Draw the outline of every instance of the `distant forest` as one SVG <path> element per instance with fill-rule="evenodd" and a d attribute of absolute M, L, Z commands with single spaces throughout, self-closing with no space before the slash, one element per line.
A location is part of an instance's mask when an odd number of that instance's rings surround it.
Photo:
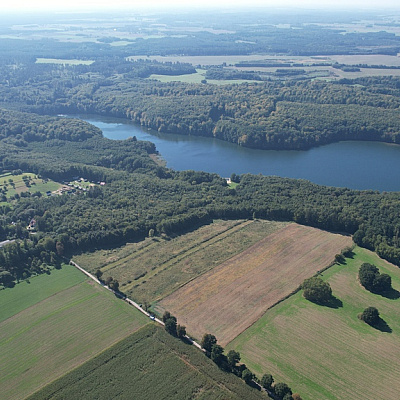
<path fill-rule="evenodd" d="M 217 218 L 260 218 L 291 221 L 332 231 L 352 234 L 357 244 L 376 251 L 382 257 L 400 266 L 400 193 L 384 193 L 318 186 L 307 181 L 250 175 L 236 176 L 237 188 L 231 188 L 219 175 L 196 171 L 177 172 L 158 165 L 149 156 L 158 152 L 152 143 L 139 141 L 134 137 L 124 141 L 112 141 L 103 137 L 99 129 L 79 120 L 54 116 L 58 114 L 94 113 L 125 118 L 161 132 L 211 136 L 244 146 L 263 149 L 304 149 L 341 140 L 374 140 L 400 144 L 400 79 L 393 77 L 362 78 L 329 82 L 293 79 L 269 80 L 240 84 L 218 85 L 175 82 L 164 83 L 150 79 L 151 75 L 187 75 L 196 72 L 193 65 L 182 63 L 164 63 L 147 60 L 130 61 L 125 57 L 136 54 L 249 54 L 255 52 L 277 52 L 281 54 L 339 54 L 374 53 L 397 54 L 400 50 L 400 37 L 384 32 L 345 34 L 341 31 L 315 24 L 332 22 L 332 18 L 319 13 L 304 16 L 300 25 L 297 16 L 288 14 L 280 23 L 289 24 L 290 29 L 276 27 L 277 15 L 259 15 L 256 24 L 247 24 L 255 14 L 244 14 L 239 22 L 230 14 L 219 20 L 218 15 L 200 14 L 189 23 L 192 34 L 182 34 L 176 17 L 161 16 L 151 22 L 138 18 L 123 28 L 135 33 L 144 28 L 148 37 L 134 40 L 122 46 L 110 46 L 118 37 L 118 29 L 112 31 L 116 37 L 102 37 L 98 41 L 62 42 L 55 39 L 11 39 L 11 35 L 24 35 L 35 20 L 26 21 L 27 27 L 11 26 L 13 19 L 0 25 L 0 48 L 0 172 L 18 170 L 62 182 L 77 176 L 106 185 L 96 184 L 87 191 L 57 196 L 30 194 L 9 196 L 6 189 L 0 193 L 0 241 L 17 239 L 0 249 L 0 283 L 8 285 L 31 274 L 46 271 L 46 265 L 59 263 L 63 255 L 143 239 L 149 234 L 170 235 L 186 231 Z M 92 65 L 37 64 L 37 57 L 77 58 L 93 61 Z M 173 29 L 154 39 L 156 27 L 168 22 Z M 36 235 L 30 235 L 26 227 L 33 218 L 36 222 Z M 350 15 L 341 15 L 340 22 L 351 22 Z M 207 22 L 208 30 L 197 29 L 202 22 Z M 210 69 L 211 73 L 220 73 L 221 69 Z"/>
<path fill-rule="evenodd" d="M 147 79 L 151 74 L 178 75 L 193 73 L 194 69 L 190 64 L 174 63 L 162 63 L 148 60 L 130 61 L 115 57 L 111 59 L 101 59 L 90 65 L 67 66 L 50 64 L 22 64 L 18 66 L 0 65 L 0 104 L 6 107 L 43 114 L 74 113 L 92 113 L 127 118 L 146 127 L 162 132 L 194 135 L 211 136 L 244 146 L 263 149 L 304 149 L 341 140 L 370 140 L 400 143 L 400 79 L 392 77 L 363 78 L 330 82 L 302 80 L 260 82 L 224 85 L 196 84 L 178 82 L 164 83 Z"/>

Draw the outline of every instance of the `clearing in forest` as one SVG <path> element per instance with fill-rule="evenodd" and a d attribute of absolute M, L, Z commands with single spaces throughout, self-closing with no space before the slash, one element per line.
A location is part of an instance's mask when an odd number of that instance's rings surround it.
<path fill-rule="evenodd" d="M 256 374 L 271 373 L 276 381 L 286 382 L 295 392 L 299 392 L 304 399 L 347 400 L 381 399 L 390 400 L 398 400 L 400 389 L 400 338 L 399 299 L 400 281 L 400 272 L 399 268 L 379 258 L 376 254 L 361 248 L 355 248 L 353 258 L 346 259 L 346 264 L 333 266 L 323 273 L 323 279 L 330 283 L 334 296 L 340 301 L 338 308 L 325 307 L 306 301 L 300 291 L 270 310 L 258 321 L 229 344 L 228 349 L 234 349 L 240 352 L 243 362 Z M 391 296 L 386 297 L 369 292 L 358 283 L 358 268 L 365 262 L 371 263 L 377 266 L 381 272 L 391 275 L 394 290 Z M 370 306 L 377 307 L 384 322 L 377 330 L 358 319 L 357 315 Z"/>
<path fill-rule="evenodd" d="M 0 397 L 9 400 L 23 398 L 83 363 L 133 332 L 148 322 L 148 318 L 126 303 L 118 299 L 110 292 L 89 280 L 72 266 L 65 265 L 61 270 L 54 270 L 50 276 L 44 275 L 31 278 L 30 283 L 22 282 L 14 288 L 0 291 L 0 303 L 11 308 L 6 312 L 0 313 Z"/>
<path fill-rule="evenodd" d="M 343 248 L 352 244 L 352 239 L 349 237 L 299 225 L 293 223 L 269 235 L 244 251 L 219 265 L 181 288 L 160 302 L 159 311 L 168 310 L 177 317 L 180 323 L 186 326 L 189 333 L 200 339 L 205 332 L 214 334 L 222 345 L 225 345 L 255 322 L 272 306 L 298 288 L 304 279 L 325 268 Z"/>

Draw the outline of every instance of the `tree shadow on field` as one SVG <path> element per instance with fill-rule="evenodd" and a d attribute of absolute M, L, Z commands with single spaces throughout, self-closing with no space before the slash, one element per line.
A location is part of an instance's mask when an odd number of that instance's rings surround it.
<path fill-rule="evenodd" d="M 314 301 L 312 302 L 318 305 L 336 309 L 344 307 L 343 306 L 343 302 L 339 299 L 332 295 L 330 299 L 323 302 L 320 302 Z"/>
<path fill-rule="evenodd" d="M 376 293 L 384 297 L 392 300 L 399 299 L 400 297 L 400 292 L 397 290 L 393 288 L 390 288 L 390 289 L 384 292 Z"/>
<path fill-rule="evenodd" d="M 391 328 L 383 319 L 379 317 L 379 321 L 376 323 L 370 326 L 382 332 L 391 333 L 392 333 L 392 329 Z"/>

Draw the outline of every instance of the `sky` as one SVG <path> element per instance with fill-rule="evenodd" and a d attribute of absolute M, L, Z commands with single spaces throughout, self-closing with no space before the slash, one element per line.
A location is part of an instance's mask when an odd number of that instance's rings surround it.
<path fill-rule="evenodd" d="M 6 2 L 9 4 L 2 4 L 2 11 L 19 11 L 17 12 L 30 11 L 57 10 L 60 11 L 81 10 L 96 11 L 102 9 L 107 9 L 116 10 L 119 8 L 128 8 L 133 10 L 137 8 L 154 8 L 159 9 L 197 7 L 195 8 L 216 7 L 233 8 L 255 6 L 259 7 L 282 8 L 286 7 L 307 8 L 314 8 L 319 9 L 324 8 L 347 9 L 400 9 L 400 0 L 297 0 L 217 0 L 146 0 L 45 0 L 12 0 Z"/>

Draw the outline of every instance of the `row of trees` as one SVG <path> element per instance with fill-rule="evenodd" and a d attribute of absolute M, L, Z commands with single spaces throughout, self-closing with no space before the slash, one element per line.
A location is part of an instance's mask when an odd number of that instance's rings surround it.
<path fill-rule="evenodd" d="M 165 311 L 163 315 L 162 320 L 164 322 L 164 326 L 166 331 L 173 336 L 175 336 L 183 340 L 186 336 L 186 327 L 177 323 L 177 318 L 170 313 L 169 311 Z"/>
<path fill-rule="evenodd" d="M 301 400 L 300 395 L 291 393 L 293 392 L 286 383 L 280 382 L 273 384 L 274 382 L 272 375 L 266 374 L 259 381 L 254 373 L 249 370 L 245 364 L 240 363 L 241 357 L 239 352 L 231 349 L 225 356 L 223 347 L 217 343 L 217 338 L 211 334 L 207 333 L 203 335 L 200 344 L 206 355 L 208 357 L 223 370 L 234 374 L 243 379 L 249 385 L 255 382 L 263 388 L 270 394 L 273 394 L 275 399 L 286 400 Z M 177 318 L 168 311 L 165 311 L 162 317 L 165 329 L 171 335 L 181 339 L 186 339 L 186 327 L 181 325 L 177 324 Z M 101 276 L 101 272 L 98 277 Z"/>
<path fill-rule="evenodd" d="M 222 369 L 230 372 L 240 377 L 248 384 L 255 382 L 263 388 L 270 394 L 273 394 L 275 399 L 292 400 L 302 400 L 298 394 L 292 394 L 292 391 L 286 383 L 280 382 L 273 384 L 274 382 L 272 375 L 266 374 L 259 380 L 251 370 L 244 364 L 240 362 L 241 357 L 239 352 L 231 349 L 225 356 L 224 352 L 224 348 L 218 344 L 215 336 L 206 332 L 203 337 L 200 344 L 204 350 L 206 355 Z"/>

